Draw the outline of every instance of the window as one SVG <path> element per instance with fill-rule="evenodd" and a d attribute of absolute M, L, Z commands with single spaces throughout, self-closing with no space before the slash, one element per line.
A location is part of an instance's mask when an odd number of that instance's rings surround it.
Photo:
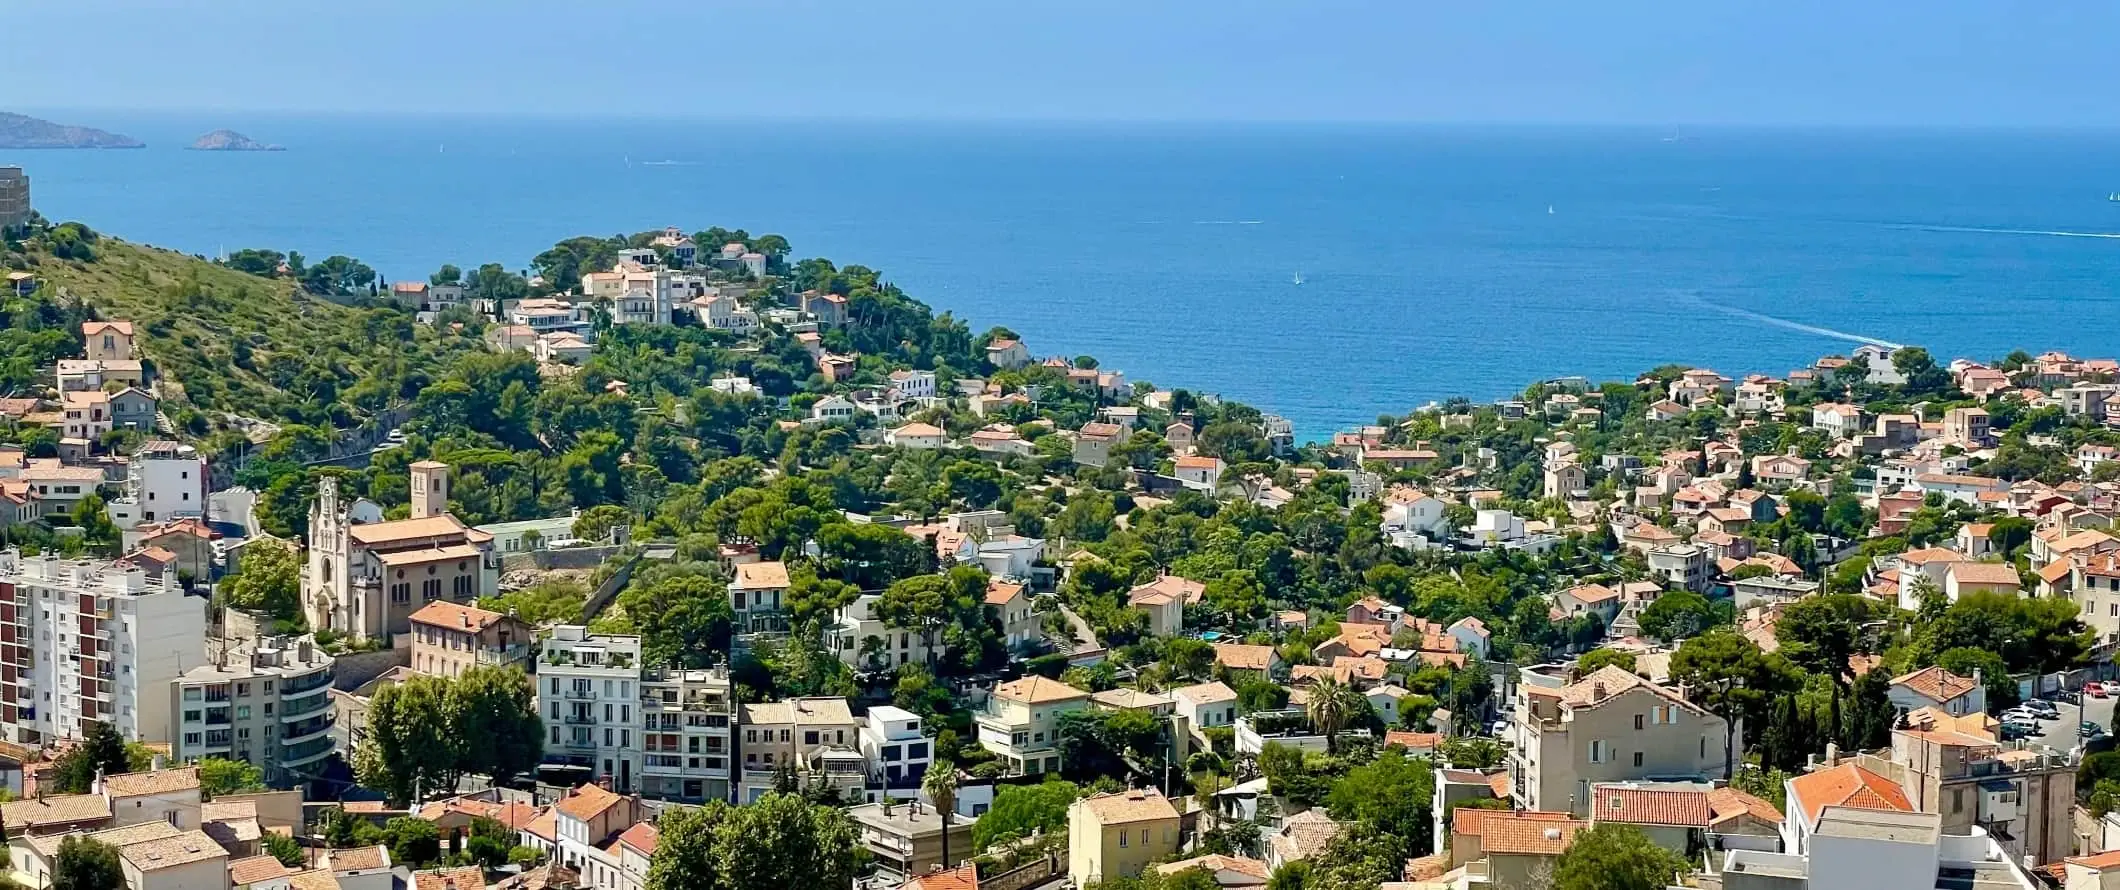
<path fill-rule="evenodd" d="M 1640 769 L 1644 764 L 1644 753 L 1638 751 L 1633 754 L 1633 766 Z"/>
<path fill-rule="evenodd" d="M 1589 763 L 1604 763 L 1611 759 L 1611 750 L 1609 742 L 1602 740 L 1592 740 L 1589 752 Z"/>
<path fill-rule="evenodd" d="M 1123 849 L 1129 846 L 1128 840 L 1129 836 L 1127 831 L 1122 830 L 1119 834 L 1119 847 Z"/>
<path fill-rule="evenodd" d="M 1637 713 L 1634 717 L 1634 729 L 1639 731 L 1644 729 L 1645 716 Z"/>

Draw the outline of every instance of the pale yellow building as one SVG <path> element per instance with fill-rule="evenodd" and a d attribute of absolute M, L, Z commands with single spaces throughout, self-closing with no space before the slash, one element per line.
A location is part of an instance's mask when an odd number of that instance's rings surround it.
<path fill-rule="evenodd" d="M 1082 710 L 1088 706 L 1090 694 L 1057 681 L 1034 675 L 997 686 L 987 704 L 987 710 L 976 718 L 981 746 L 1001 759 L 1012 776 L 1056 772 L 1061 766 L 1057 729 L 1060 715 Z"/>
<path fill-rule="evenodd" d="M 1074 886 L 1081 887 L 1106 879 L 1138 876 L 1152 863 L 1167 858 L 1180 848 L 1180 816 L 1171 802 L 1154 789 L 1137 789 L 1083 798 L 1071 804 L 1069 812 L 1069 876 Z"/>

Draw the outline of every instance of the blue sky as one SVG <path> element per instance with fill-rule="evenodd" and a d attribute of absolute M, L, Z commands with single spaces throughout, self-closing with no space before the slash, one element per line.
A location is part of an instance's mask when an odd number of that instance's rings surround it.
<path fill-rule="evenodd" d="M 0 59 L 0 107 L 500 113 L 651 113 L 683 116 L 956 119 L 1282 120 L 1801 124 L 2112 125 L 2120 122 L 2120 94 L 2114 93 L 2120 2 L 2083 0 L 2018 3 L 2001 0 L 1475 0 L 746 0 L 593 0 L 17 0 L 3 4 L 12 38 Z"/>

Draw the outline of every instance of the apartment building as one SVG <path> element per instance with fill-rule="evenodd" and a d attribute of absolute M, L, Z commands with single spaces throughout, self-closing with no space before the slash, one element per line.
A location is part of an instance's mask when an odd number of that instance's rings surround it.
<path fill-rule="evenodd" d="M 1742 748 L 1726 752 L 1726 745 L 1736 745 L 1724 720 L 1687 701 L 1673 690 L 1657 686 L 1619 667 L 1607 666 L 1569 683 L 1567 665 L 1546 665 L 1523 670 L 1509 738 L 1513 800 L 1524 809 L 1587 815 L 1591 786 L 1598 783 L 1649 780 L 1699 781 L 1726 777 L 1726 758 L 1742 758 Z"/>
<path fill-rule="evenodd" d="M 410 667 L 421 673 L 444 677 L 455 677 L 477 666 L 516 667 L 530 673 L 531 643 L 535 635 L 535 628 L 514 616 L 453 602 L 439 600 L 426 604 L 408 618 L 411 636 Z"/>
<path fill-rule="evenodd" d="M 861 723 L 857 745 L 868 768 L 869 798 L 871 802 L 887 799 L 917 799 L 923 778 L 932 760 L 932 739 L 926 734 L 922 718 L 916 714 L 890 705 L 879 705 L 870 708 Z"/>
<path fill-rule="evenodd" d="M 731 799 L 733 770 L 736 754 L 734 739 L 737 707 L 726 668 L 707 670 L 647 670 L 640 676 L 643 747 L 641 794 L 648 797 L 691 803 Z"/>
<path fill-rule="evenodd" d="M 1873 890 L 2032 890 L 2042 886 L 1986 832 L 1976 827 L 1961 831 L 1946 829 L 1937 813 L 1915 812 L 1888 780 L 1848 764 L 1790 779 L 1779 851 L 1735 847 L 1709 854 L 1707 872 L 1698 877 L 1702 886 L 1731 890 L 1805 890 L 1809 888 L 1869 888 Z"/>
<path fill-rule="evenodd" d="M 546 725 L 545 763 L 585 768 L 595 777 L 608 779 L 612 789 L 624 794 L 638 790 L 642 752 L 636 741 L 635 709 L 640 706 L 640 637 L 633 635 L 593 634 L 580 625 L 560 625 L 545 638 L 537 670 L 538 707 Z"/>
<path fill-rule="evenodd" d="M 1011 776 L 1057 772 L 1061 766 L 1061 756 L 1058 746 L 1058 719 L 1061 714 L 1083 710 L 1089 706 L 1090 694 L 1042 676 L 1033 675 L 996 686 L 988 701 L 986 711 L 975 718 L 981 746 L 998 756 Z"/>
<path fill-rule="evenodd" d="M 832 622 L 823 629 L 826 650 L 833 652 L 843 662 L 857 670 L 872 671 L 889 670 L 908 663 L 926 664 L 941 654 L 942 645 L 929 645 L 928 637 L 921 632 L 888 624 L 875 616 L 874 608 L 880 594 L 863 594 L 838 610 Z"/>
<path fill-rule="evenodd" d="M 448 466 L 437 462 L 423 461 L 411 464 L 411 518 L 393 521 L 361 522 L 355 512 L 356 502 L 341 502 L 335 479 L 321 479 L 310 513 L 308 557 L 303 584 L 303 603 L 311 628 L 339 631 L 359 640 L 390 637 L 408 631 L 411 613 L 438 599 L 462 602 L 497 594 L 499 566 L 490 535 L 467 527 L 447 512 Z"/>
<path fill-rule="evenodd" d="M 258 764 L 267 782 L 281 788 L 301 784 L 319 772 L 323 761 L 338 749 L 331 689 L 334 676 L 334 659 L 309 637 L 266 637 L 227 652 L 215 662 L 194 668 L 168 683 L 171 754 L 184 763 L 211 756 Z"/>
<path fill-rule="evenodd" d="M 843 796 L 861 797 L 867 781 L 867 767 L 858 747 L 861 725 L 853 716 L 844 697 L 806 697 L 741 706 L 742 775 L 738 792 L 739 803 L 750 803 L 772 790 L 776 774 L 793 769 L 805 784 L 821 780 L 839 789 Z"/>
<path fill-rule="evenodd" d="M 173 576 L 152 577 L 136 567 L 95 560 L 66 560 L 51 556 L 23 556 L 13 548 L 0 553 L 0 737 L 32 747 L 80 737 L 88 721 L 107 722 L 128 739 L 164 741 L 170 725 L 168 683 L 203 661 L 206 601 L 186 596 Z"/>
<path fill-rule="evenodd" d="M 0 229 L 10 229 L 25 225 L 29 219 L 31 211 L 30 192 L 30 179 L 19 166 L 0 166 Z"/>
<path fill-rule="evenodd" d="M 113 522 L 122 530 L 142 524 L 167 523 L 176 519 L 205 517 L 208 490 L 206 461 L 194 447 L 171 441 L 150 441 L 134 451 L 127 463 L 123 494 L 110 502 L 109 509 Z"/>
<path fill-rule="evenodd" d="M 885 800 L 848 808 L 847 815 L 860 830 L 862 844 L 879 870 L 900 878 L 934 877 L 938 871 L 969 860 L 974 853 L 973 827 L 976 820 L 951 815 L 946 826 L 944 813 L 918 800 L 906 801 Z M 948 862 L 943 859 L 945 830 L 948 836 Z"/>
<path fill-rule="evenodd" d="M 1987 832 L 2013 857 L 2043 864 L 2058 861 L 2072 853 L 2071 813 L 2076 801 L 2076 768 L 2064 753 L 2041 747 L 2014 748 L 2000 744 L 1984 726 L 1980 715 L 1957 718 L 1925 710 L 1909 717 L 1915 728 L 1894 730 L 1890 749 L 1851 758 L 1857 766 L 1895 782 L 1915 809 L 1940 815 L 1943 832 L 1962 835 L 1976 827 Z M 1839 765 L 1830 749 L 1826 769 Z"/>

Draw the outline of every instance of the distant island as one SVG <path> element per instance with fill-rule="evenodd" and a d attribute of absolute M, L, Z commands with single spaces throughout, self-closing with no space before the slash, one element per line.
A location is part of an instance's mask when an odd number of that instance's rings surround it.
<path fill-rule="evenodd" d="M 219 129 L 201 136 L 189 146 L 187 150 L 212 151 L 285 151 L 283 146 L 258 142 L 244 135 L 228 129 Z"/>
<path fill-rule="evenodd" d="M 13 113 L 0 112 L 0 149 L 61 149 L 144 148 L 145 144 L 133 138 L 92 128 L 60 124 Z"/>

